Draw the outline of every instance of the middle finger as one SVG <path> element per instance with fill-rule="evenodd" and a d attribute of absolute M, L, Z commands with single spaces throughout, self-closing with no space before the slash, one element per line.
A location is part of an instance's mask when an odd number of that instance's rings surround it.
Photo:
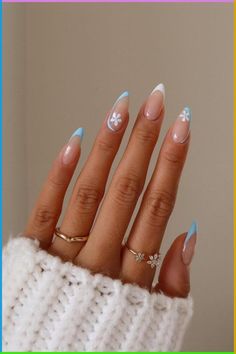
<path fill-rule="evenodd" d="M 141 109 L 131 135 L 127 148 L 114 176 L 108 192 L 105 198 L 91 234 L 87 243 L 76 259 L 76 262 L 85 267 L 89 267 L 92 271 L 106 272 L 106 269 L 110 269 L 109 275 L 116 275 L 119 270 L 119 252 L 124 235 L 139 196 L 142 190 L 144 184 L 149 162 L 159 134 L 164 114 L 164 86 L 161 84 L 154 89 Z"/>

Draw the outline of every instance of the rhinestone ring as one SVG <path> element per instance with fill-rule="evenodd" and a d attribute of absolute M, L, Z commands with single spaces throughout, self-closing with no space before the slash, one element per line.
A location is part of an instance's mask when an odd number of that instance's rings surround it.
<path fill-rule="evenodd" d="M 152 267 L 150 268 L 152 268 L 156 267 L 160 265 L 160 259 L 161 255 L 160 253 L 156 253 L 152 255 L 148 255 L 142 252 L 137 252 L 128 247 L 127 244 L 125 245 L 129 252 L 133 254 L 136 262 L 139 263 L 140 263 L 143 261 L 144 261 Z"/>

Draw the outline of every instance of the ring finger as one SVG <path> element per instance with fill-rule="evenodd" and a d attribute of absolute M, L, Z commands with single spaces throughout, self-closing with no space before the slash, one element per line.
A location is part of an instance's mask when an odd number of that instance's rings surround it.
<path fill-rule="evenodd" d="M 189 144 L 190 132 L 190 124 L 191 114 L 190 109 L 186 107 L 178 117 L 174 124 L 168 132 L 161 148 L 157 164 L 150 182 L 145 193 L 138 213 L 132 228 L 126 245 L 123 249 L 123 257 L 121 275 L 123 281 L 127 282 L 136 283 L 141 286 L 150 288 L 155 274 L 155 270 L 158 263 L 158 254 L 166 226 L 174 205 L 180 177 L 184 164 Z"/>

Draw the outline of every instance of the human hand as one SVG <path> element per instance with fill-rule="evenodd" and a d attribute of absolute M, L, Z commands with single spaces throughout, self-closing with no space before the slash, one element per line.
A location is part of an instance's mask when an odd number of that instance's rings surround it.
<path fill-rule="evenodd" d="M 121 245 L 131 217 L 144 185 L 150 159 L 158 138 L 164 116 L 164 87 L 161 83 L 153 91 L 141 107 L 126 149 L 104 198 L 105 187 L 111 166 L 119 147 L 129 119 L 128 108 L 128 93 L 122 94 L 115 103 L 104 122 L 97 136 L 91 152 L 76 182 L 60 228 L 62 234 L 70 237 L 90 235 L 87 242 L 68 242 L 57 236 L 53 238 L 54 232 L 61 213 L 64 196 L 73 174 L 80 156 L 83 128 L 78 129 L 61 151 L 55 160 L 25 229 L 24 235 L 38 239 L 43 248 L 67 261 L 71 261 L 75 264 L 89 269 L 95 273 L 99 272 L 114 278 L 119 278 L 124 282 L 134 283 L 151 290 L 157 264 L 159 251 L 169 217 L 174 207 L 179 181 L 189 146 L 191 113 L 189 107 L 184 109 L 167 133 L 161 148 L 152 177 L 144 194 L 141 205 L 128 238 L 126 246 Z M 153 290 L 160 291 L 171 297 L 186 297 L 190 291 L 189 268 L 196 240 L 196 226 L 194 222 L 189 231 L 177 237 L 164 258 L 160 272 L 158 286 Z M 102 201 L 102 204 L 96 219 L 96 214 Z"/>

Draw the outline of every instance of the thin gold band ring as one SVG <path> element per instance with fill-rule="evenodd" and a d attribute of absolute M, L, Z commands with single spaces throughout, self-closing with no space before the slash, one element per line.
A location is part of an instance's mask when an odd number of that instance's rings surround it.
<path fill-rule="evenodd" d="M 58 237 L 69 243 L 78 242 L 85 242 L 87 241 L 89 236 L 88 235 L 86 236 L 78 236 L 70 237 L 62 233 L 61 232 L 59 227 L 58 226 L 55 230 L 54 234 Z"/>

